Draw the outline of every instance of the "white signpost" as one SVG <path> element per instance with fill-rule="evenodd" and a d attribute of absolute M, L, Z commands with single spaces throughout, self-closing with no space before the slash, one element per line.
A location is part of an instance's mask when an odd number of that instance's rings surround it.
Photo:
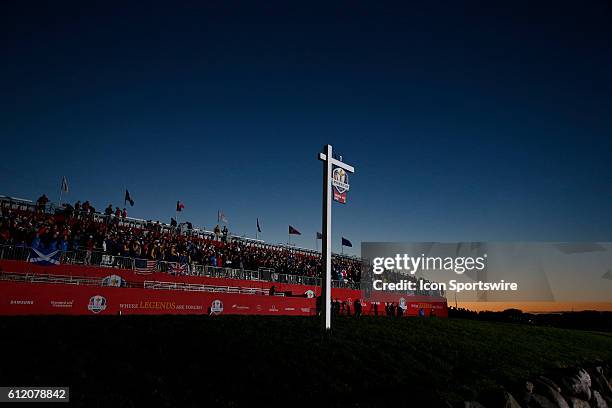
<path fill-rule="evenodd" d="M 333 179 L 332 174 L 333 166 L 344 169 L 347 172 L 354 173 L 354 168 L 333 157 L 333 150 L 331 145 L 325 145 L 323 152 L 319 153 L 319 158 L 323 163 L 323 191 L 322 224 L 322 263 L 324 266 L 325 276 L 322 281 L 321 308 L 325 329 L 330 331 L 331 327 L 331 284 L 332 280 L 331 253 L 331 221 L 332 199 L 332 185 Z M 341 187 L 344 191 L 348 191 L 349 185 L 343 179 Z"/>

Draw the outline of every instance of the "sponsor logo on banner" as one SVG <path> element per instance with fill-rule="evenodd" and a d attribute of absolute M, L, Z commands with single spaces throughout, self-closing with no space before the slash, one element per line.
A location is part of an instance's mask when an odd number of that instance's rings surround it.
<path fill-rule="evenodd" d="M 223 302 L 220 300 L 216 299 L 211 303 L 210 312 L 211 314 L 215 314 L 215 315 L 219 314 L 223 312 Z"/>
<path fill-rule="evenodd" d="M 310 299 L 315 297 L 315 292 L 312 290 L 307 290 L 305 293 L 306 297 Z"/>
<path fill-rule="evenodd" d="M 74 300 L 63 301 L 59 301 L 51 300 L 50 303 L 51 307 L 58 308 L 72 308 L 73 306 Z"/>
<path fill-rule="evenodd" d="M 99 313 L 105 310 L 107 306 L 107 299 L 100 295 L 97 295 L 90 298 L 88 306 L 88 310 L 89 310 L 94 313 Z"/>
<path fill-rule="evenodd" d="M 31 300 L 12 299 L 10 301 L 11 306 L 12 305 L 33 305 L 35 301 Z"/>
<path fill-rule="evenodd" d="M 347 202 L 347 192 L 349 189 L 349 184 L 348 175 L 346 171 L 339 167 L 335 167 L 332 173 L 333 199 L 338 202 L 344 204 Z"/>

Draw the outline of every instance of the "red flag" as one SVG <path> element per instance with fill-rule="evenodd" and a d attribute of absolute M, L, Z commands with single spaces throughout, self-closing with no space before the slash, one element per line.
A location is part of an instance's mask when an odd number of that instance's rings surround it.
<path fill-rule="evenodd" d="M 184 204 L 179 201 L 177 201 L 176 207 L 176 211 L 178 212 L 183 211 L 181 210 L 185 208 Z"/>

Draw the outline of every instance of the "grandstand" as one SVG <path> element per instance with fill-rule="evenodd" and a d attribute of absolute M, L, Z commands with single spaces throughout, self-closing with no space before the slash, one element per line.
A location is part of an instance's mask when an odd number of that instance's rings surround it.
<path fill-rule="evenodd" d="M 88 202 L 53 206 L 44 195 L 35 201 L 0 196 L 0 282 L 9 295 L 0 307 L 0 314 L 57 313 L 80 314 L 88 311 L 96 313 L 209 313 L 313 315 L 317 313 L 315 298 L 319 296 L 321 284 L 321 255 L 317 251 L 280 244 L 276 245 L 244 237 L 197 228 L 189 223 L 180 224 L 131 218 L 112 211 L 98 212 Z M 344 305 L 342 313 L 350 313 L 351 307 L 363 307 L 364 313 L 377 314 L 378 305 L 366 301 L 360 288 L 362 261 L 356 257 L 334 254 L 332 260 L 333 298 Z M 384 299 L 385 304 L 408 310 L 406 314 L 446 315 L 446 301 L 441 293 L 388 294 Z M 231 309 L 221 306 L 229 302 L 233 305 Z"/>

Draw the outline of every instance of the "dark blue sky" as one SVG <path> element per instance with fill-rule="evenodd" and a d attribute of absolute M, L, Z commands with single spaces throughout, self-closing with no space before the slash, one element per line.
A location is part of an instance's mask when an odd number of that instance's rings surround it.
<path fill-rule="evenodd" d="M 266 241 L 286 241 L 288 223 L 304 233 L 295 243 L 314 248 L 314 233 L 320 229 L 321 167 L 315 156 L 325 143 L 331 143 L 358 171 L 352 179 L 348 206 L 334 206 L 335 244 L 343 234 L 357 245 L 362 241 L 545 240 L 612 240 L 612 9 L 608 2 L 506 2 L 493 5 L 488 2 L 346 2 L 326 3 L 263 2 L 253 5 L 223 1 L 148 5 L 104 2 L 86 7 L 81 3 L 3 3 L 0 7 L 0 132 L 3 150 L 0 166 L 0 194 L 34 198 L 45 191 L 56 201 L 62 174 L 68 177 L 71 190 L 67 200 L 89 199 L 101 210 L 109 203 L 121 205 L 126 185 L 136 201 L 130 216 L 169 220 L 177 199 L 185 202 L 184 218 L 209 228 L 215 225 L 217 208 L 224 209 L 233 231 L 254 235 L 256 217 L 260 218 Z"/>

